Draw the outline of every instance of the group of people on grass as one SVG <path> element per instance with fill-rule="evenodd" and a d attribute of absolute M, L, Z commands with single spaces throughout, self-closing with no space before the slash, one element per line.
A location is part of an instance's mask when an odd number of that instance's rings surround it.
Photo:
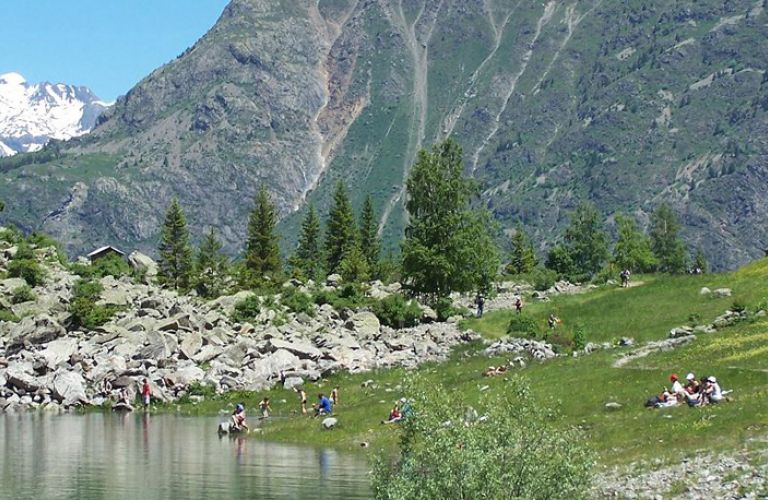
<path fill-rule="evenodd" d="M 657 408 L 667 407 L 685 403 L 692 407 L 704 406 L 711 404 L 715 404 L 726 400 L 727 391 L 723 391 L 715 376 L 708 376 L 699 381 L 693 372 L 686 374 L 685 383 L 680 381 L 677 373 L 672 373 L 669 378 L 671 385 L 669 388 L 665 387 L 662 393 L 647 399 L 646 406 Z"/>
<path fill-rule="evenodd" d="M 381 424 L 393 424 L 398 423 L 411 416 L 412 416 L 413 411 L 410 404 L 408 403 L 407 399 L 403 397 L 399 401 L 395 403 L 391 410 L 387 419 L 381 421 Z"/>
<path fill-rule="evenodd" d="M 330 398 L 322 393 L 318 394 L 318 402 L 312 406 L 315 417 L 333 414 L 333 407 L 339 403 L 339 389 L 337 385 L 331 392 Z M 234 431 L 248 430 L 246 419 L 244 403 L 238 403 L 235 408 L 231 416 L 231 424 Z M 260 419 L 268 419 L 272 410 L 269 397 L 264 397 L 259 403 Z M 302 415 L 307 415 L 307 397 L 306 393 L 302 387 L 294 387 L 294 391 L 299 395 L 300 403 L 300 410 Z"/>

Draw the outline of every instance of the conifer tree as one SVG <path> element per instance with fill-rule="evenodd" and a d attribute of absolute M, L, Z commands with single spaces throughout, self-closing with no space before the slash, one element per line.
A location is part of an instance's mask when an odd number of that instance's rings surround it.
<path fill-rule="evenodd" d="M 570 215 L 570 224 L 565 232 L 564 243 L 553 248 L 548 255 L 547 266 L 572 279 L 578 280 L 591 277 L 600 270 L 608 256 L 608 250 L 607 235 L 601 226 L 600 216 L 595 206 L 588 202 L 581 202 Z"/>
<path fill-rule="evenodd" d="M 278 240 L 276 232 L 277 216 L 276 208 L 272 202 L 266 188 L 262 186 L 256 196 L 254 208 L 249 217 L 245 259 L 245 267 L 251 277 L 258 280 L 265 276 L 274 278 L 281 270 L 281 263 Z"/>
<path fill-rule="evenodd" d="M 354 245 L 351 249 L 346 252 L 339 266 L 339 271 L 344 281 L 348 283 L 356 283 L 368 280 L 370 276 L 367 259 L 358 245 Z"/>
<path fill-rule="evenodd" d="M 685 246 L 678 234 L 681 227 L 676 215 L 667 203 L 663 201 L 651 215 L 651 225 L 650 229 L 651 247 L 654 255 L 658 261 L 658 271 L 672 273 L 685 273 L 687 268 L 687 258 Z"/>
<path fill-rule="evenodd" d="M 365 201 L 361 212 L 359 232 L 360 236 L 360 250 L 366 261 L 369 272 L 373 275 L 378 275 L 380 244 L 378 234 L 378 226 L 371 196 L 369 195 Z"/>
<path fill-rule="evenodd" d="M 692 267 L 694 271 L 698 271 L 700 273 L 707 273 L 709 269 L 708 261 L 707 261 L 705 256 L 701 249 L 697 248 L 695 253 L 692 259 Z"/>
<path fill-rule="evenodd" d="M 196 289 L 201 296 L 209 298 L 218 296 L 222 293 L 226 276 L 228 264 L 228 259 L 222 252 L 222 244 L 219 240 L 214 228 L 210 227 L 203 239 L 200 245 L 195 264 L 196 274 Z"/>
<path fill-rule="evenodd" d="M 621 270 L 628 269 L 634 272 L 648 272 L 653 271 L 656 265 L 656 260 L 651 250 L 650 239 L 639 230 L 634 220 L 619 213 L 615 218 L 618 234 L 618 239 L 614 247 L 612 260 Z"/>
<path fill-rule="evenodd" d="M 467 292 L 487 286 L 497 273 L 499 264 L 498 250 L 488 230 L 492 225 L 487 211 L 471 210 L 469 202 L 477 187 L 471 179 L 463 177 L 462 148 L 449 138 L 427 151 L 421 150 L 407 181 L 408 196 L 406 206 L 410 217 L 402 245 L 403 277 L 406 285 L 415 292 L 437 299 L 449 295 L 452 291 Z"/>
<path fill-rule="evenodd" d="M 161 240 L 159 248 L 160 260 L 158 264 L 160 278 L 162 282 L 169 284 L 176 289 L 184 290 L 188 288 L 192 269 L 192 252 L 189 242 L 189 235 L 185 216 L 176 198 L 174 198 L 167 211 L 161 233 Z"/>
<path fill-rule="evenodd" d="M 320 221 L 314 206 L 310 204 L 306 215 L 302 223 L 298 245 L 294 254 L 291 258 L 291 266 L 298 270 L 305 278 L 316 279 L 320 274 L 323 263 L 320 238 Z"/>
<path fill-rule="evenodd" d="M 358 237 L 352 207 L 348 196 L 346 186 L 340 180 L 337 184 L 327 222 L 325 245 L 327 264 L 327 270 L 329 274 L 337 272 L 341 262 L 346 254 L 356 246 Z"/>
<path fill-rule="evenodd" d="M 507 267 L 507 271 L 511 274 L 521 274 L 530 273 L 537 266 L 537 261 L 532 243 L 528 238 L 523 229 L 522 225 L 518 224 L 515 230 L 515 234 L 512 238 L 512 249 L 510 262 Z"/>

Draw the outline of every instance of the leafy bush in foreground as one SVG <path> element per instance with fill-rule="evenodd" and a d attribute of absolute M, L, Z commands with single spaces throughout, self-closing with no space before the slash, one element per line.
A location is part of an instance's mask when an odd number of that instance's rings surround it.
<path fill-rule="evenodd" d="M 74 284 L 72 299 L 70 303 L 70 311 L 72 315 L 72 321 L 76 326 L 85 328 L 90 330 L 102 325 L 108 321 L 119 308 L 112 306 L 97 305 L 100 295 L 103 290 L 103 286 L 98 282 L 88 281 L 82 279 Z"/>
<path fill-rule="evenodd" d="M 507 334 L 511 336 L 536 337 L 540 334 L 540 328 L 535 319 L 529 315 L 522 313 L 524 314 L 516 314 L 511 318 L 507 328 Z"/>
<path fill-rule="evenodd" d="M 394 328 L 402 328 L 415 326 L 420 318 L 422 313 L 420 306 L 414 301 L 410 301 L 399 294 L 393 294 L 373 304 L 371 308 L 373 313 L 377 316 L 380 322 L 385 325 Z"/>
<path fill-rule="evenodd" d="M 403 421 L 399 456 L 392 462 L 387 454 L 380 456 L 375 465 L 372 480 L 374 494 L 377 499 L 397 500 L 444 499 L 525 499 L 584 498 L 588 496 L 593 461 L 576 430 L 556 428 L 552 423 L 554 415 L 548 406 L 537 403 L 521 380 L 513 380 L 508 393 L 482 397 L 476 409 L 457 407 L 455 402 L 463 400 L 465 395 L 410 380 L 407 391 L 414 414 Z"/>

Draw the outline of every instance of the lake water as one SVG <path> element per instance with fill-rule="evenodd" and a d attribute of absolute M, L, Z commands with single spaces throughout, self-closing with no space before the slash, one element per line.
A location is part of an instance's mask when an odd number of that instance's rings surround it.
<path fill-rule="evenodd" d="M 217 499 L 240 500 L 255 498 L 316 499 L 349 499 L 370 498 L 368 464 L 364 455 L 265 442 L 255 438 L 219 438 L 216 433 L 218 418 L 182 417 L 171 415 L 123 414 L 48 415 L 30 414 L 0 416 L 0 498 L 27 499 Z"/>

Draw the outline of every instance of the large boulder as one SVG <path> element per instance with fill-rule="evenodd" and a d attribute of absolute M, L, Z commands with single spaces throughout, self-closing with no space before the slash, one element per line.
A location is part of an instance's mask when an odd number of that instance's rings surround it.
<path fill-rule="evenodd" d="M 88 404 L 88 399 L 85 392 L 84 381 L 83 377 L 78 373 L 70 371 L 60 371 L 54 376 L 52 389 L 55 396 L 61 401 L 64 406 L 71 406 L 83 404 Z"/>
<path fill-rule="evenodd" d="M 143 272 L 147 278 L 152 278 L 158 275 L 158 267 L 156 262 L 148 256 L 138 251 L 133 251 L 128 256 L 128 262 L 131 268 L 137 271 Z"/>
<path fill-rule="evenodd" d="M 369 338 L 377 336 L 380 330 L 380 323 L 378 318 L 373 313 L 364 311 L 353 314 L 345 323 L 345 327 L 355 332 L 360 338 Z"/>
<path fill-rule="evenodd" d="M 273 352 L 282 349 L 292 353 L 303 359 L 317 359 L 323 356 L 322 351 L 314 346 L 310 343 L 305 341 L 293 341 L 291 342 L 275 338 L 273 338 L 268 341 L 268 349 Z"/>
<path fill-rule="evenodd" d="M 191 358 L 197 363 L 205 363 L 210 361 L 216 358 L 221 355 L 224 351 L 223 347 L 216 345 L 209 344 L 202 347 L 199 352 Z"/>
<path fill-rule="evenodd" d="M 713 292 L 712 291 L 713 297 L 718 298 L 730 297 L 732 294 L 732 290 L 729 288 L 717 288 Z"/>
<path fill-rule="evenodd" d="M 19 347 L 26 343 L 33 344 L 42 344 L 64 336 L 67 330 L 55 320 L 47 315 L 40 315 L 35 317 L 25 317 L 18 323 L 12 327 L 10 332 L 8 346 L 11 349 Z"/>
<path fill-rule="evenodd" d="M 78 348 L 78 341 L 74 338 L 62 338 L 50 342 L 46 344 L 46 348 L 39 353 L 44 358 L 49 369 L 53 370 L 57 365 L 70 359 L 72 355 L 76 353 Z"/>
<path fill-rule="evenodd" d="M 41 384 L 40 381 L 33 376 L 27 371 L 21 367 L 17 366 L 12 366 L 7 369 L 4 375 L 7 381 L 7 384 L 14 388 L 22 390 L 26 392 L 33 392 L 40 388 Z"/>
<path fill-rule="evenodd" d="M 186 334 L 182 339 L 179 348 L 182 354 L 188 359 L 192 359 L 199 352 L 203 345 L 203 341 L 202 336 L 199 331 L 194 331 Z"/>
<path fill-rule="evenodd" d="M 205 372 L 200 368 L 194 365 L 190 365 L 179 369 L 165 377 L 167 382 L 170 382 L 170 386 L 179 385 L 187 386 L 190 384 L 202 381 L 205 376 Z"/>
<path fill-rule="evenodd" d="M 332 417 L 327 417 L 329 418 L 325 418 L 322 422 L 321 425 L 324 430 L 328 430 L 332 429 L 338 424 L 338 420 L 336 418 Z"/>

